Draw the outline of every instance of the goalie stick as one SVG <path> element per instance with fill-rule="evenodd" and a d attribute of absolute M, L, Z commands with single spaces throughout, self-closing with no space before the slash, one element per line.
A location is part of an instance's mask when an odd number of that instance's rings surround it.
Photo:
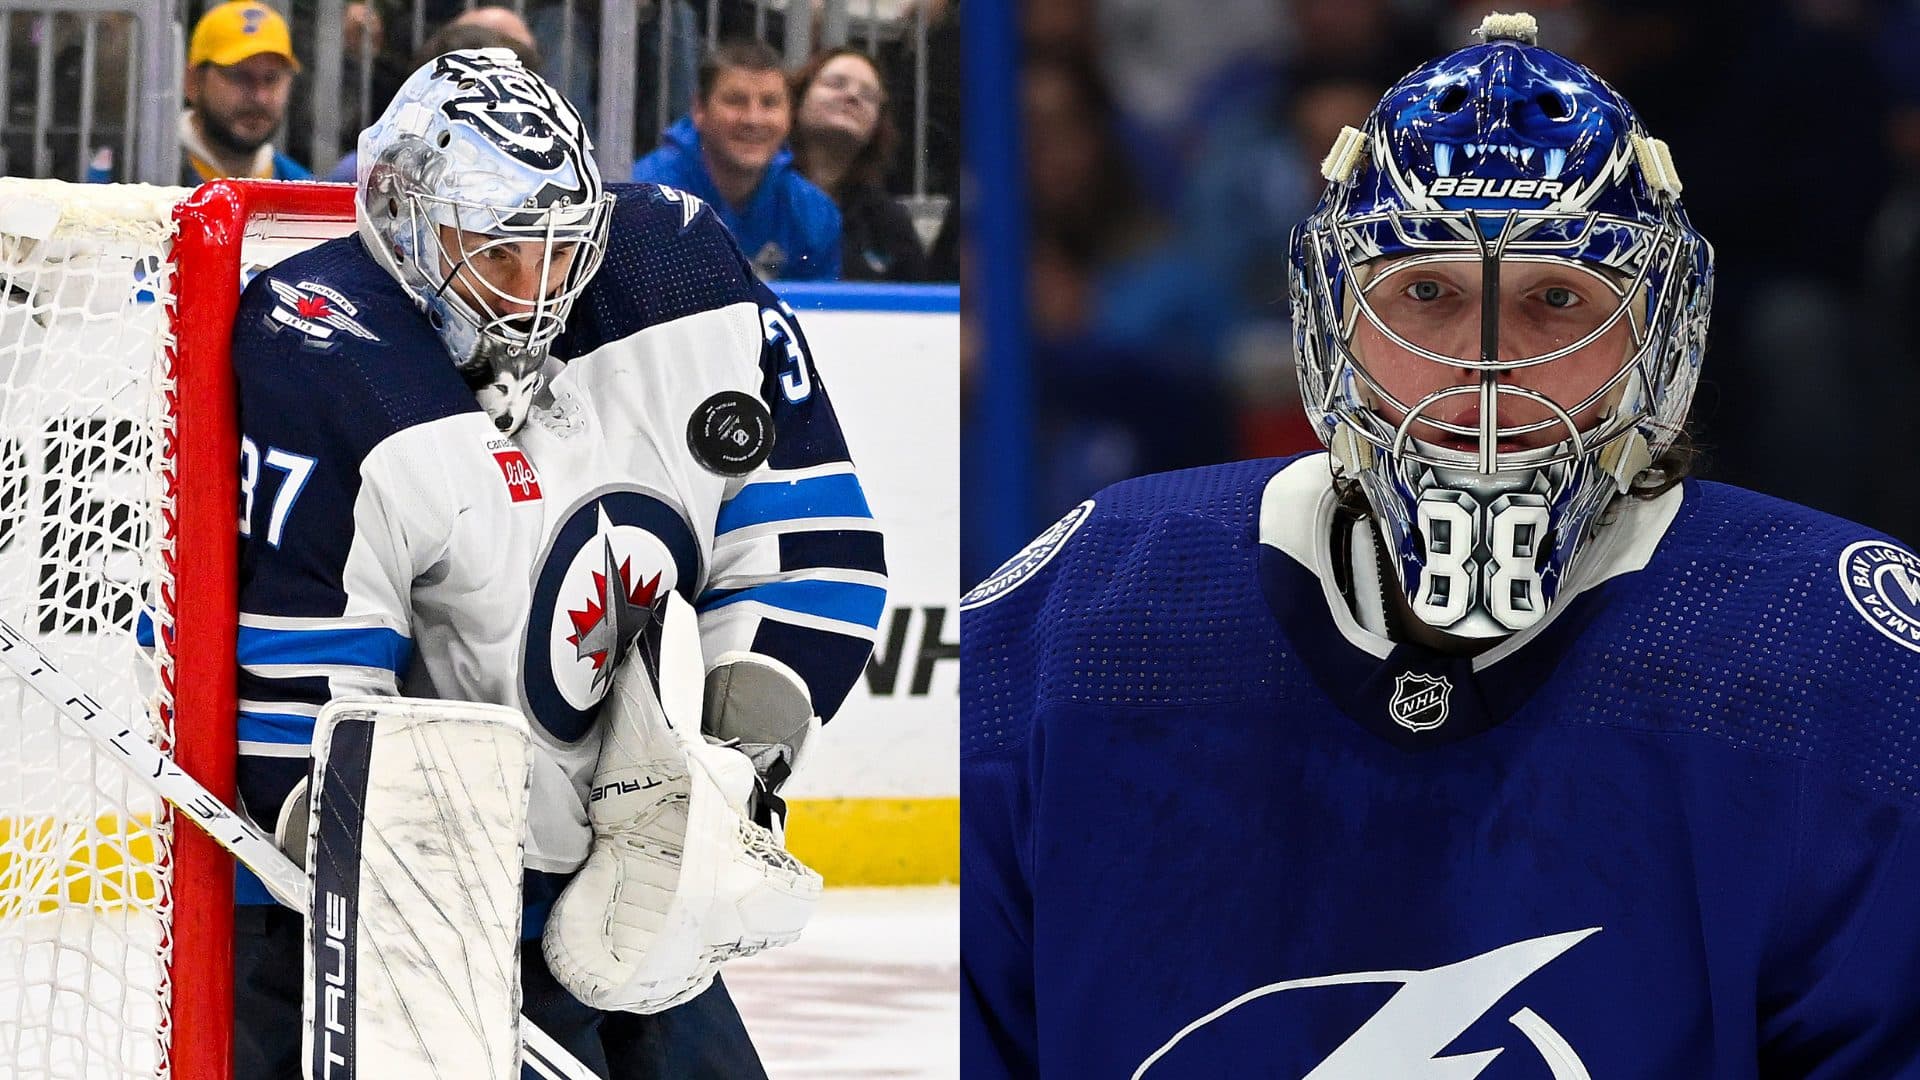
<path fill-rule="evenodd" d="M 64 715 L 97 745 L 110 749 L 124 766 L 258 876 L 277 901 L 297 911 L 306 911 L 310 886 L 306 874 L 256 824 L 234 812 L 120 718 L 112 715 L 52 662 L 10 623 L 0 618 L 0 663 Z M 601 1080 L 529 1019 L 521 1017 L 523 1063 L 548 1080 Z"/>

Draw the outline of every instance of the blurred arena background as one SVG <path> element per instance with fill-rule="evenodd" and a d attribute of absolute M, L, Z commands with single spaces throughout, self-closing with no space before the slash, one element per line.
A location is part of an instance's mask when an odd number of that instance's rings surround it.
<path fill-rule="evenodd" d="M 569 95 L 586 120 L 609 181 L 625 179 L 624 165 L 653 149 L 662 131 L 690 108 L 699 58 L 717 41 L 760 38 L 778 50 L 793 73 L 817 50 L 850 45 L 874 59 L 902 137 L 887 177 L 888 190 L 910 205 L 929 245 L 939 232 L 958 180 L 958 6 L 953 0 L 485 0 L 262 0 L 287 18 L 302 65 L 279 146 L 318 177 L 326 177 L 411 71 L 415 51 L 443 25 L 476 7 L 507 9 L 526 26 L 538 50 L 541 72 Z M 4 0 L 0 10 L 0 175 L 171 183 L 178 174 L 177 132 L 186 40 L 198 18 L 219 0 Z"/>
<path fill-rule="evenodd" d="M 1292 368 L 1284 265 L 1288 232 L 1319 197 L 1318 164 L 1342 124 L 1359 124 L 1384 89 L 1420 61 L 1460 45 L 1493 4 L 1437 0 L 1030 0 L 1007 14 L 1010 131 L 996 132 L 988 104 L 968 116 L 969 166 L 979 169 L 965 374 L 963 581 L 969 586 L 1094 489 L 1129 475 L 1316 447 L 1300 412 Z M 1538 1 L 1496 5 L 1537 15 L 1542 44 L 1590 65 L 1622 91 L 1674 151 L 1692 218 L 1719 251 L 1716 309 L 1694 420 L 1706 477 L 1759 489 L 1920 541 L 1920 495 L 1909 471 L 1918 459 L 1908 419 L 1920 390 L 1920 327 L 1909 308 L 1920 284 L 1920 4 L 1907 0 Z M 1022 205 L 1008 231 L 994 233 L 995 204 Z"/>

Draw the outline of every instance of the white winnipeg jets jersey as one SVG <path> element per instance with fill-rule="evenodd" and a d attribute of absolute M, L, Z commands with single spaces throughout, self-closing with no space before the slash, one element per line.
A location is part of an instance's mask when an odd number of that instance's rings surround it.
<path fill-rule="evenodd" d="M 239 777 L 244 808 L 270 826 L 307 768 L 313 718 L 332 696 L 396 693 L 506 703 L 527 712 L 539 746 L 525 864 L 531 872 L 565 875 L 584 861 L 590 841 L 583 796 L 598 750 L 597 710 L 621 661 L 635 655 L 657 675 L 660 620 L 674 591 L 694 606 L 705 656 L 748 650 L 774 657 L 803 676 L 820 717 L 831 717 L 863 668 L 885 599 L 882 543 L 795 316 L 758 282 L 713 214 L 679 192 L 643 184 L 619 189 L 606 260 L 553 349 L 551 391 L 512 438 L 492 427 L 423 317 L 353 237 L 328 243 L 272 268 L 244 295 L 234 337 L 243 434 Z M 242 900 L 264 898 L 243 881 Z"/>

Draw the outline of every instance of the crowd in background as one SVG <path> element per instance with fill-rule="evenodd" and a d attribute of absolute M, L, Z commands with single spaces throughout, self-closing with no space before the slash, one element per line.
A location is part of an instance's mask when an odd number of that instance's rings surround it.
<path fill-rule="evenodd" d="M 1359 126 L 1384 90 L 1419 62 L 1465 43 L 1490 4 L 1420 0 L 1051 0 L 1023 5 L 1025 146 L 1030 196 L 1030 303 L 1037 454 L 1032 533 L 1108 482 L 1142 473 L 1317 447 L 1297 403 L 1286 292 L 1287 235 L 1320 196 L 1319 163 L 1342 125 Z M 1920 326 L 1908 305 L 1920 282 L 1920 8 L 1916 0 L 1611 0 L 1533 0 L 1543 45 L 1586 63 L 1615 84 L 1673 149 L 1693 221 L 1717 247 L 1719 272 L 1713 327 L 1693 424 L 1707 476 L 1783 496 L 1920 541 L 1919 455 L 1906 418 L 1920 403 Z M 1009 553 L 963 544 L 963 579 L 971 585 Z"/>
<path fill-rule="evenodd" d="M 735 0 L 711 5 L 717 25 L 705 26 L 710 5 L 679 0 L 649 0 L 639 6 L 634 143 L 640 160 L 599 163 L 607 181 L 648 180 L 686 187 L 716 206 L 764 277 L 797 280 L 951 281 L 957 279 L 953 221 L 915 219 L 902 197 L 913 190 L 914 164 L 901 149 L 903 119 L 910 123 L 916 87 L 911 35 L 897 32 L 877 40 L 873 55 L 851 47 L 823 50 L 792 72 L 760 37 L 784 34 L 785 7 Z M 505 47 L 565 90 L 592 132 L 598 100 L 599 4 L 530 2 L 522 15 L 501 4 L 470 5 L 464 0 L 355 0 L 345 6 L 343 33 L 349 73 L 368 68 L 364 103 L 358 77 L 344 80 L 345 101 L 318 105 L 297 87 L 311 62 L 315 0 L 293 0 L 290 21 L 257 0 L 188 4 L 190 33 L 180 130 L 183 184 L 226 175 L 304 180 L 309 162 L 337 162 L 325 179 L 353 180 L 360 116 L 376 117 L 412 70 L 445 50 L 490 46 Z M 950 197 L 958 187 L 958 92 L 951 79 L 928 94 L 925 191 Z M 35 100 L 35 50 L 42 43 L 10 37 L 6 173 L 25 176 Z M 936 74 L 957 69 L 959 4 L 953 0 L 918 0 L 892 7 L 897 30 L 919 16 L 915 4 L 929 4 L 929 66 Z M 125 93 L 131 37 L 125 17 L 107 16 L 95 24 L 95 81 L 104 93 Z M 71 86 L 82 62 L 71 25 L 0 14 L 9 29 L 56 33 L 56 85 Z M 112 157 L 118 128 L 97 123 L 85 179 L 125 179 L 128 165 Z M 317 148 L 312 110 L 338 108 L 340 145 Z M 56 94 L 53 139 L 73 129 L 73 93 Z M 662 71 L 671 121 L 663 131 L 657 122 Z M 413 49 L 410 28 L 417 4 L 427 38 Z M 114 102 L 95 102 L 95 114 L 117 118 Z M 669 32 L 663 41 L 658 22 L 667 9 Z"/>

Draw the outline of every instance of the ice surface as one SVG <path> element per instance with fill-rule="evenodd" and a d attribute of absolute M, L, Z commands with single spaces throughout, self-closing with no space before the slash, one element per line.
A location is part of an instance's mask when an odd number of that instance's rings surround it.
<path fill-rule="evenodd" d="M 797 943 L 727 964 L 723 976 L 767 1067 L 770 1080 L 932 1080 L 958 1077 L 958 993 L 959 959 L 958 892 L 957 886 L 881 889 L 828 889 L 810 925 Z"/>

